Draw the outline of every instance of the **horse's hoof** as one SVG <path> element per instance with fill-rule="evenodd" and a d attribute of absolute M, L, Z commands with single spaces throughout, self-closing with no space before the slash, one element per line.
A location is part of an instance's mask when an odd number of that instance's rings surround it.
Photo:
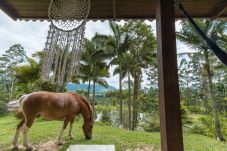
<path fill-rule="evenodd" d="M 13 151 L 18 151 L 19 149 L 18 145 L 17 145 L 13 147 L 12 150 Z"/>
<path fill-rule="evenodd" d="M 24 151 L 32 151 L 34 149 L 30 146 L 25 148 L 27 149 Z"/>
<path fill-rule="evenodd" d="M 71 140 L 75 138 L 74 136 L 69 136 L 70 141 Z"/>
<path fill-rule="evenodd" d="M 64 144 L 64 142 L 63 141 L 59 141 L 57 144 L 60 146 Z"/>
<path fill-rule="evenodd" d="M 32 151 L 33 149 L 31 145 L 27 144 L 23 144 L 24 147 L 26 147 L 25 151 Z"/>

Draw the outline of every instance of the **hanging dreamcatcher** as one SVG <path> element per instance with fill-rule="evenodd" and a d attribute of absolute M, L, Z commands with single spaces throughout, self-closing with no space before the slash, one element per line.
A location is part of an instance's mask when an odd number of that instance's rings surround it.
<path fill-rule="evenodd" d="M 71 77 L 78 71 L 81 52 L 82 50 L 82 43 L 85 31 L 86 20 L 88 16 L 90 7 L 90 0 L 51 0 L 48 13 L 49 17 L 51 23 L 49 29 L 46 43 L 44 51 L 44 56 L 41 74 L 42 80 L 50 80 L 61 85 L 65 82 L 70 81 Z"/>

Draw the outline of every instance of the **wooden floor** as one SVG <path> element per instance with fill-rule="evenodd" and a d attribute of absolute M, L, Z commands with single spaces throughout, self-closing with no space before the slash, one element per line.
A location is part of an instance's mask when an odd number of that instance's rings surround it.
<path fill-rule="evenodd" d="M 69 151 L 115 151 L 115 146 L 113 145 L 72 145 L 66 150 Z"/>

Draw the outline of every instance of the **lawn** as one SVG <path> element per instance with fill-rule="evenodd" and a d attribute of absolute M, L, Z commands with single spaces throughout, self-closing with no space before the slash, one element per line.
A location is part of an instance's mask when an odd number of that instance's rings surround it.
<path fill-rule="evenodd" d="M 145 146 L 149 146 L 154 148 L 154 150 L 159 150 L 160 142 L 160 138 L 159 133 L 135 132 L 131 132 L 117 128 L 113 128 L 109 126 L 105 126 L 99 123 L 95 124 L 93 132 L 93 139 L 88 141 L 84 139 L 83 133 L 81 127 L 82 124 L 81 121 L 76 121 L 74 125 L 74 135 L 76 136 L 74 140 L 68 140 L 67 136 L 67 132 L 65 132 L 65 139 L 66 141 L 61 150 L 66 150 L 70 144 L 115 144 L 116 150 L 119 151 L 125 151 L 127 148 L 132 150 L 136 148 L 141 148 Z M 29 139 L 31 144 L 44 143 L 50 140 L 56 139 L 59 133 L 60 129 L 62 125 L 62 122 L 56 121 L 45 121 L 38 119 L 33 125 L 30 130 Z M 227 151 L 227 143 L 216 142 L 214 139 L 200 135 L 185 133 L 184 136 L 185 151 Z M 6 115 L 8 116 L 0 117 L 0 150 L 10 150 L 11 144 L 15 130 L 16 125 L 19 121 L 11 115 Z M 22 136 L 20 138 L 20 145 Z"/>

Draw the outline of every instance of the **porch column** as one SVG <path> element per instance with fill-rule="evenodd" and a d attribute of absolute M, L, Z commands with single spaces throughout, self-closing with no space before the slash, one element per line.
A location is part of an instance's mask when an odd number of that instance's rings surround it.
<path fill-rule="evenodd" d="M 179 94 L 178 75 L 177 63 L 176 46 L 175 23 L 174 8 L 174 0 L 157 0 L 157 8 L 156 12 L 157 30 L 158 60 L 158 73 L 159 89 L 160 111 L 160 118 L 161 140 L 161 151 L 183 151 L 183 145 L 182 130 L 180 108 L 180 99 Z"/>

